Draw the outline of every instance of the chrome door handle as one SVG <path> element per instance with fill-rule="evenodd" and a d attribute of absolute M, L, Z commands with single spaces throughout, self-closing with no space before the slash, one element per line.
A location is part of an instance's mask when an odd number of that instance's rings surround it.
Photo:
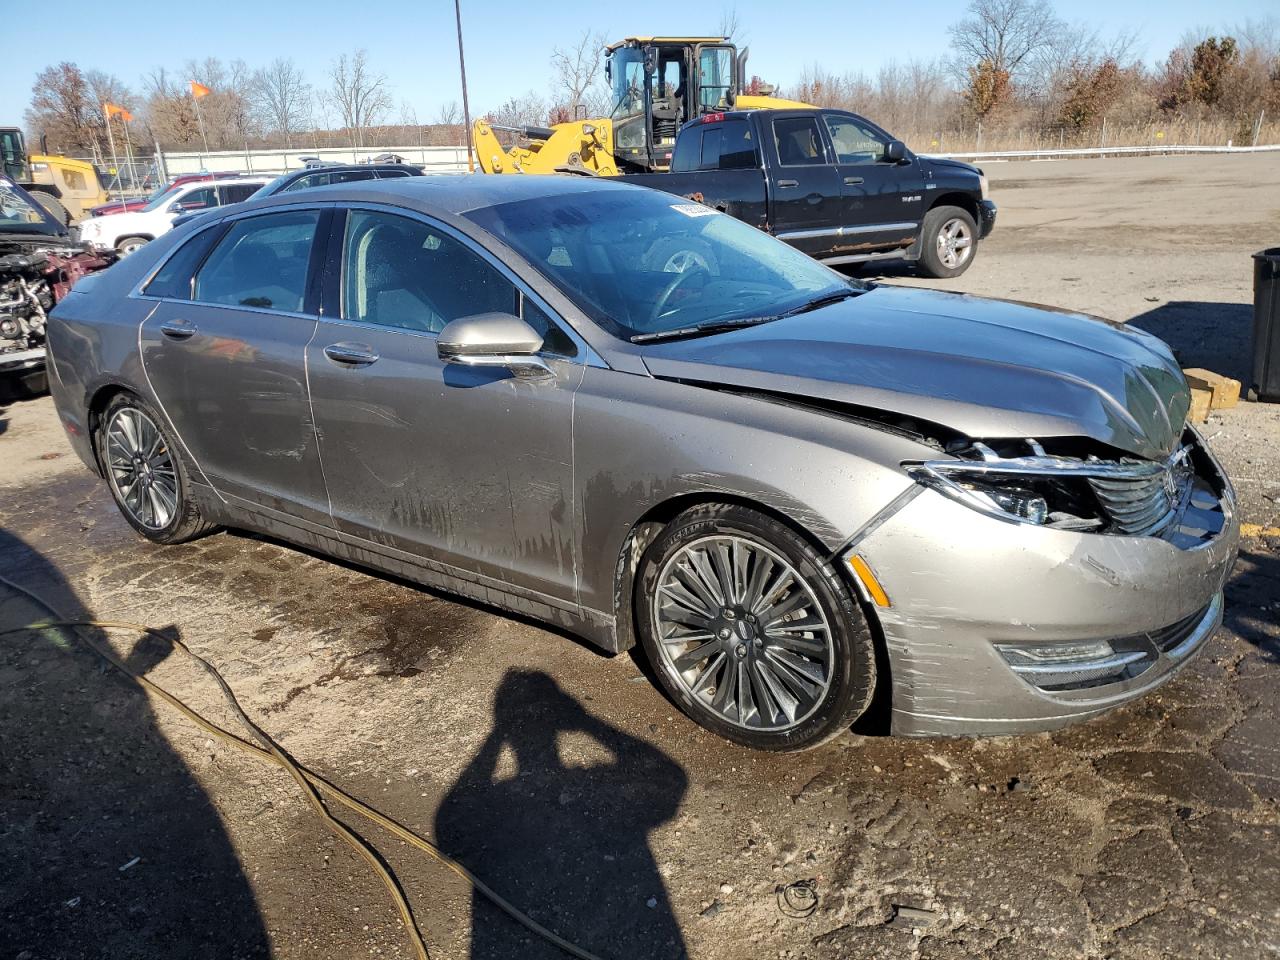
<path fill-rule="evenodd" d="M 379 359 L 379 354 L 367 345 L 358 343 L 340 342 L 324 347 L 324 353 L 329 360 L 337 363 L 358 366 L 370 365 Z"/>
<path fill-rule="evenodd" d="M 159 328 L 162 334 L 174 340 L 185 340 L 194 335 L 198 330 L 196 325 L 186 320 L 174 320 L 161 323 Z"/>
<path fill-rule="evenodd" d="M 843 181 L 845 185 L 858 185 L 864 183 L 864 178 L 856 176 L 847 176 Z"/>
<path fill-rule="evenodd" d="M 778 180 L 776 183 L 779 188 L 793 188 L 799 186 L 799 181 L 794 179 L 787 179 L 783 180 Z"/>

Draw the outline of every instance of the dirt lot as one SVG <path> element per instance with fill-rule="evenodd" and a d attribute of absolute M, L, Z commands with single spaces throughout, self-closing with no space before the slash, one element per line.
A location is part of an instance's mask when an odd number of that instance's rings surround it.
<path fill-rule="evenodd" d="M 1237 482 L 1248 533 L 1228 594 L 1227 624 L 1198 661 L 1156 695 L 1063 733 L 1001 739 L 910 741 L 849 735 L 808 755 L 779 757 L 747 753 L 700 731 L 664 701 L 628 655 L 609 659 L 555 632 L 254 538 L 225 534 L 173 549 L 140 543 L 65 445 L 48 398 L 10 405 L 0 416 L 0 573 L 39 590 L 68 614 L 168 626 L 222 669 L 249 711 L 301 761 L 441 844 L 539 920 L 609 960 L 668 958 L 1242 957 L 1280 955 L 1280 535 L 1280 407 L 1246 405 L 1214 416 L 1207 431 Z M 52 635 L 0 641 L 0 958 L 288 958 L 409 957 L 406 941 L 379 882 L 305 807 L 291 781 L 212 740 L 77 649 Z M 1070 306 L 1140 323 L 1172 341 L 1185 361 L 1240 375 L 1246 360 L 1252 251 L 1280 242 L 1280 156 L 990 164 L 1001 223 L 958 289 Z M 436 957 L 559 957 L 471 894 L 454 875 L 369 828 L 412 900 Z M 130 663 L 229 725 L 209 680 L 179 655 L 126 636 L 113 641 Z M 804 920 L 783 915 L 775 891 L 781 883 L 815 879 L 819 908 Z M 14 626 L 42 614 L 0 587 L 0 623 Z"/>

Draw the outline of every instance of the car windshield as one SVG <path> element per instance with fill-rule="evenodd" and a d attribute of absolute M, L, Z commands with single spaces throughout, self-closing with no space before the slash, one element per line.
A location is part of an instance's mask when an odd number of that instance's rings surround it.
<path fill-rule="evenodd" d="M 0 232 L 13 233 L 29 233 L 54 235 L 58 232 L 56 227 L 26 192 L 5 178 L 0 178 Z"/>
<path fill-rule="evenodd" d="M 181 188 L 181 186 L 175 186 L 167 189 L 157 195 L 153 194 L 153 198 L 141 209 L 148 212 L 156 210 L 168 202 Z"/>
<path fill-rule="evenodd" d="M 176 190 L 176 186 L 168 184 L 161 184 L 146 198 L 148 205 L 162 197 Z"/>
<path fill-rule="evenodd" d="M 700 204 L 655 191 L 607 189 L 592 193 L 522 200 L 471 211 L 465 215 L 518 251 L 598 324 L 619 338 L 650 340 L 696 327 L 769 320 L 818 300 L 863 289 L 838 274 L 761 231 Z"/>

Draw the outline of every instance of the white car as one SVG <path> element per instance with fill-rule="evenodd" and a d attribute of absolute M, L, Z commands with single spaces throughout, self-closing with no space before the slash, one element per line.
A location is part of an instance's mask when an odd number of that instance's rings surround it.
<path fill-rule="evenodd" d="M 244 201 L 270 180 L 265 177 L 246 177 L 211 181 L 194 182 L 158 197 L 140 210 L 87 219 L 80 226 L 80 238 L 98 250 L 115 249 L 121 258 L 127 256 L 151 240 L 169 231 L 179 215 Z"/>

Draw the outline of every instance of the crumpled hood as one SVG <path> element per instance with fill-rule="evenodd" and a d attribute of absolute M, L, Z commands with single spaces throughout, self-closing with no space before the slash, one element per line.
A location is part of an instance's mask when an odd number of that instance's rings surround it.
<path fill-rule="evenodd" d="M 1166 343 L 1135 328 L 1085 315 L 1014 302 L 917 289 L 878 286 L 857 297 L 798 316 L 714 336 L 647 346 L 643 358 L 653 376 L 723 385 L 871 408 L 939 424 L 977 439 L 1086 436 L 1143 457 L 1163 458 L 1173 450 L 1183 430 L 1190 399 L 1186 382 Z"/>

